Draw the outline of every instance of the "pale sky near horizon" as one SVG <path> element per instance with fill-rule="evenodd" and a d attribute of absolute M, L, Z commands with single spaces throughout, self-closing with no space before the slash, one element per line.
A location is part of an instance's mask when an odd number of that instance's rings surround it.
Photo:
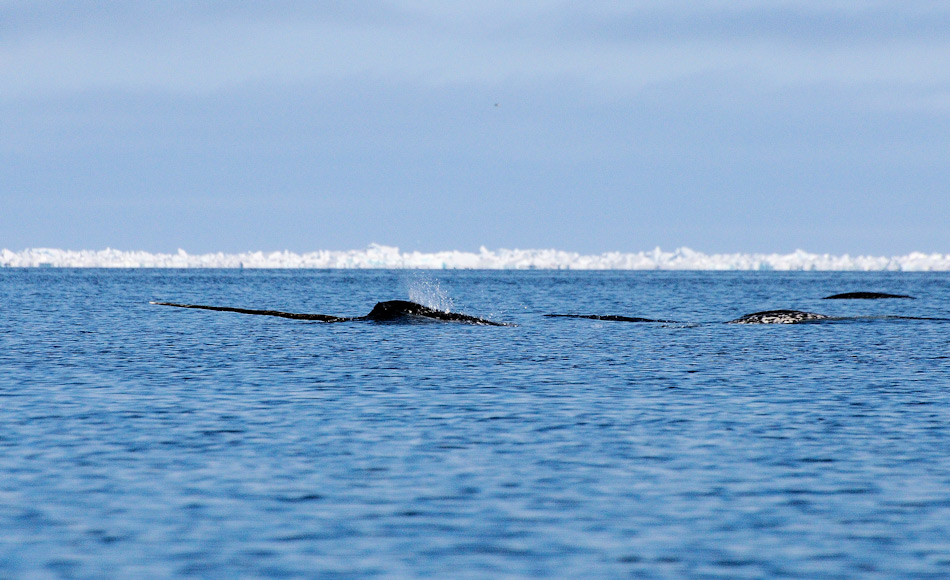
<path fill-rule="evenodd" d="M 376 243 L 423 251 L 489 248 L 552 248 L 589 253 L 687 247 L 703 252 L 812 252 L 894 255 L 915 251 L 950 253 L 950 4 L 931 2 L 739 1 L 571 2 L 299 1 L 239 2 L 189 1 L 0 1 L 0 247 L 210 252 L 219 251 L 353 249 Z"/>

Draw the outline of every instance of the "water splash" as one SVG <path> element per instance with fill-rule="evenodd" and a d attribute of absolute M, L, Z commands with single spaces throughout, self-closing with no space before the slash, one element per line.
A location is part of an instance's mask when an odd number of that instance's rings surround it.
<path fill-rule="evenodd" d="M 450 312 L 454 310 L 454 303 L 448 292 L 441 284 L 438 280 L 423 272 L 415 272 L 410 277 L 408 281 L 408 295 L 410 300 L 437 310 L 445 312 Z"/>

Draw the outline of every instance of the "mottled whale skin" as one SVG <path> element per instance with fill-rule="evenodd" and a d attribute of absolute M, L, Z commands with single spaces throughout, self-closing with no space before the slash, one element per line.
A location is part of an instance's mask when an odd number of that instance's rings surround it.
<path fill-rule="evenodd" d="M 830 317 L 820 314 L 794 310 L 772 310 L 748 314 L 726 323 L 733 324 L 793 324 L 827 319 Z"/>
<path fill-rule="evenodd" d="M 675 321 L 653 319 L 637 317 L 631 317 L 619 315 L 592 315 L 570 314 L 545 314 L 544 317 L 559 318 L 572 318 L 587 319 L 607 321 L 657 323 L 672 323 Z"/>
<path fill-rule="evenodd" d="M 510 326 L 505 323 L 492 321 L 460 313 L 440 311 L 414 302 L 399 300 L 378 302 L 368 315 L 357 317 L 343 317 L 321 314 L 294 313 L 271 310 L 263 310 L 166 302 L 150 302 L 150 304 L 176 307 L 240 313 L 254 315 L 272 316 L 291 319 L 324 322 L 328 323 L 352 321 L 366 321 L 383 322 L 410 321 L 414 318 L 432 320 L 458 322 L 471 324 L 495 326 Z"/>
<path fill-rule="evenodd" d="M 824 297 L 823 299 L 914 299 L 914 296 L 894 294 L 873 292 L 862 292 L 848 292 Z"/>

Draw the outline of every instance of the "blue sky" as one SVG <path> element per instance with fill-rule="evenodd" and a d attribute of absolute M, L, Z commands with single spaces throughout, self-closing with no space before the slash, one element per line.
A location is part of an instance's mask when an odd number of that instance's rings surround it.
<path fill-rule="evenodd" d="M 322 2 L 0 1 L 0 247 L 210 252 L 214 251 L 351 249 L 377 243 L 424 251 L 489 248 L 554 248 L 589 253 L 687 246 L 703 252 L 819 252 L 892 255 L 913 251 L 950 252 L 950 5 L 933 2 L 608 2 Z"/>

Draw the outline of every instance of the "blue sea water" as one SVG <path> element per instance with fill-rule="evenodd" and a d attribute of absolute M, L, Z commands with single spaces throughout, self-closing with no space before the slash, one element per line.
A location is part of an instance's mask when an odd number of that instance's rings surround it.
<path fill-rule="evenodd" d="M 866 318 L 795 325 L 729 325 L 720 323 L 757 310 L 791 308 L 839 316 L 950 317 L 950 274 L 736 272 L 87 270 L 0 269 L 0 578 L 949 578 L 950 574 L 950 321 Z M 518 326 L 496 327 L 449 323 L 388 324 L 367 322 L 329 324 L 149 305 L 154 300 L 355 316 L 367 313 L 377 301 L 411 297 Z M 683 321 L 672 325 L 542 317 L 547 313 L 616 314 Z M 915 295 L 917 300 L 827 301 L 820 297 L 856 289 Z"/>

